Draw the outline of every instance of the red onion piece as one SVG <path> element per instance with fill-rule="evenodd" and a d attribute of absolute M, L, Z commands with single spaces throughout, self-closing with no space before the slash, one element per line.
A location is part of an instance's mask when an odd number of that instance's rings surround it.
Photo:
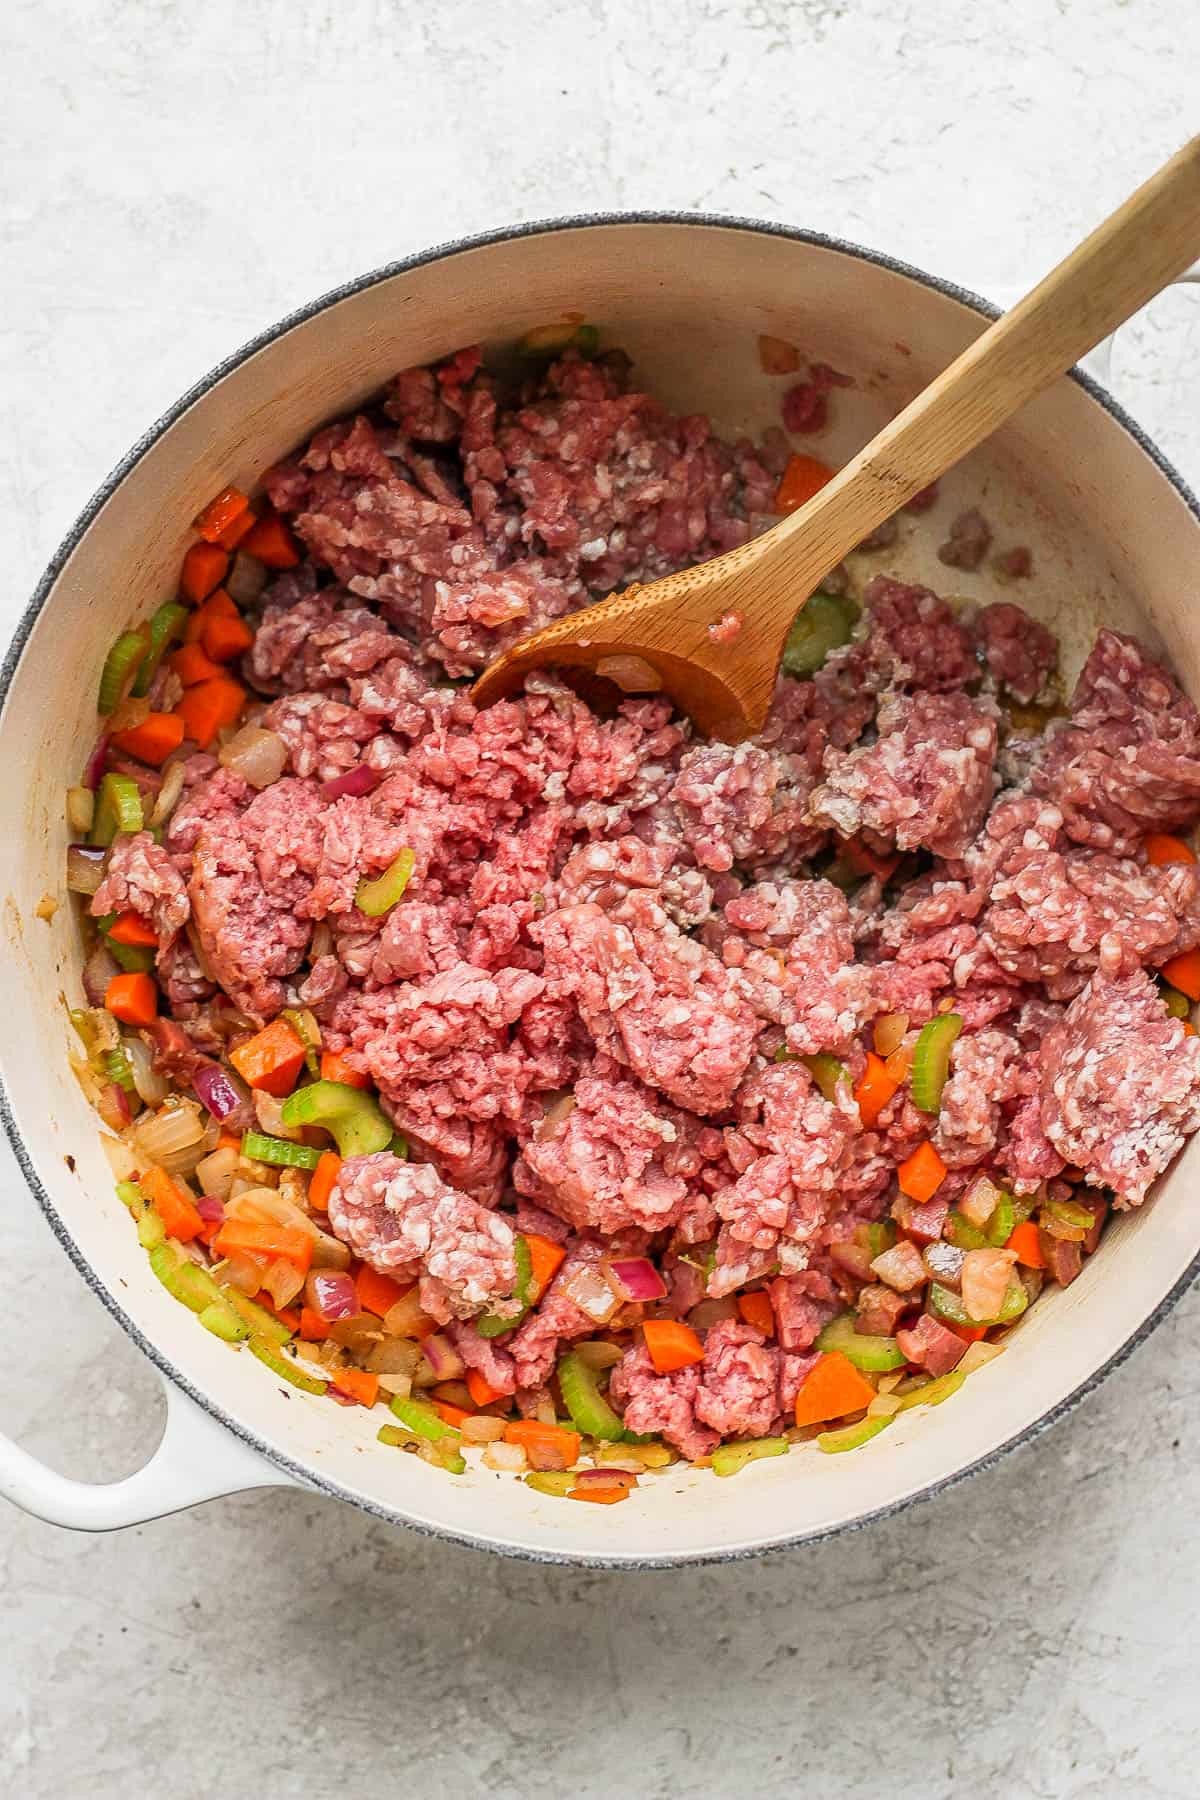
<path fill-rule="evenodd" d="M 604 1265 L 607 1278 L 615 1293 L 624 1301 L 643 1303 L 656 1301 L 665 1297 L 667 1292 L 666 1284 L 655 1265 L 647 1258 L 608 1259 Z"/>
<path fill-rule="evenodd" d="M 227 1070 L 217 1063 L 207 1063 L 197 1070 L 192 1085 L 197 1096 L 212 1116 L 220 1122 L 227 1120 L 240 1108 L 249 1107 L 248 1094 Z"/>
<path fill-rule="evenodd" d="M 305 1284 L 305 1297 L 309 1305 L 325 1320 L 331 1323 L 358 1314 L 359 1307 L 353 1278 L 346 1272 L 322 1269 L 309 1271 Z"/>
<path fill-rule="evenodd" d="M 97 943 L 85 962 L 82 974 L 82 984 L 89 1004 L 102 1007 L 110 982 L 121 972 L 118 965 L 104 943 Z"/>
<path fill-rule="evenodd" d="M 72 892 L 88 896 L 96 892 L 103 878 L 103 865 L 106 853 L 104 849 L 82 844 L 71 844 L 67 850 L 66 873 L 67 888 Z"/>
<path fill-rule="evenodd" d="M 619 1309 L 621 1301 L 598 1267 L 586 1263 L 577 1268 L 563 1283 L 562 1291 L 594 1324 L 605 1325 Z"/>
<path fill-rule="evenodd" d="M 465 1373 L 465 1365 L 448 1339 L 440 1333 L 435 1333 L 422 1341 L 421 1349 L 439 1381 L 455 1379 Z"/>
<path fill-rule="evenodd" d="M 81 785 L 92 790 L 97 789 L 106 767 L 109 738 L 108 733 L 102 734 L 88 759 L 81 780 Z"/>
<path fill-rule="evenodd" d="M 332 801 L 342 797 L 360 797 L 371 793 L 379 784 L 380 778 L 374 769 L 365 764 L 361 765 L 321 784 L 320 793 L 323 799 Z"/>
<path fill-rule="evenodd" d="M 123 1088 L 117 1083 L 110 1083 L 103 1089 L 97 1109 L 105 1124 L 115 1131 L 123 1131 L 131 1122 L 132 1116 L 127 1096 Z"/>
<path fill-rule="evenodd" d="M 218 1197 L 205 1195 L 198 1198 L 195 1202 L 196 1209 L 202 1218 L 207 1222 L 220 1224 L 225 1218 L 225 1205 Z"/>
<path fill-rule="evenodd" d="M 637 1478 L 634 1472 L 617 1467 L 605 1466 L 581 1468 L 574 1473 L 577 1487 L 594 1488 L 631 1487 L 637 1485 Z"/>

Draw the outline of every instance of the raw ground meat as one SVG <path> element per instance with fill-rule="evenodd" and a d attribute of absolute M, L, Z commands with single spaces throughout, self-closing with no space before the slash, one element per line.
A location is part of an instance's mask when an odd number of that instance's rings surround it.
<path fill-rule="evenodd" d="M 1029 704 L 1046 690 L 1048 679 L 1057 664 L 1057 642 L 1050 631 L 1021 608 L 1009 602 L 998 602 L 983 608 L 972 620 L 971 631 L 986 667 L 998 687 L 1002 687 L 1019 702 Z"/>
<path fill-rule="evenodd" d="M 150 924 L 164 946 L 170 942 L 187 922 L 191 909 L 185 882 L 166 850 L 156 843 L 148 832 L 118 839 L 106 862 L 103 880 L 92 898 L 90 910 L 94 918 L 132 909 Z"/>
<path fill-rule="evenodd" d="M 968 571 L 977 570 L 990 546 L 992 538 L 991 527 L 978 509 L 967 509 L 955 517 L 950 526 L 948 539 L 939 546 L 937 554 L 940 561 L 948 566 Z"/>

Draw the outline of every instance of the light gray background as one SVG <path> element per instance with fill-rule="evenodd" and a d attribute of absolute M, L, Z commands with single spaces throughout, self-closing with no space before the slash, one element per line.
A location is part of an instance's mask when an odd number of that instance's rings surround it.
<path fill-rule="evenodd" d="M 664 1575 L 595 1575 L 504 1563 L 386 1529 L 333 1502 L 267 1491 L 94 1542 L 0 1511 L 0 1792 L 13 1800 L 167 1794 L 705 1795 L 1109 1797 L 1196 1795 L 1200 1296 L 1193 1295 L 1096 1397 L 1047 1437 L 934 1504 L 840 1542 L 761 1563 Z M 134 438 L 213 362 L 287 310 L 366 268 L 462 232 L 569 210 L 654 206 L 722 210 L 826 228 L 998 294 L 1037 274 L 1195 128 L 1200 25 L 1194 0 L 798 0 L 605 0 L 415 6 L 402 0 L 8 0 L 0 25 L 0 531 L 4 635 L 73 515 Z M 72 1474 L 114 1478 L 146 1457 L 161 1425 L 157 1380 L 66 1264 L 4 1151 L 2 1426 Z M 1200 473 L 1200 292 L 1164 298 L 1119 344 L 1113 385 L 1195 482 Z"/>

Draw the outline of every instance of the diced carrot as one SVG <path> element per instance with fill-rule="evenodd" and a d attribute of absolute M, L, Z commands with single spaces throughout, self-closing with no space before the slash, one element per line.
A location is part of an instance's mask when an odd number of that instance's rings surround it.
<path fill-rule="evenodd" d="M 320 1061 L 320 1079 L 362 1089 L 370 1087 L 370 1078 L 352 1066 L 345 1057 L 339 1053 L 323 1050 Z"/>
<path fill-rule="evenodd" d="M 569 1489 L 567 1495 L 568 1499 L 606 1505 L 618 1503 L 627 1499 L 631 1491 L 628 1484 L 608 1486 L 590 1483 L 586 1486 Z"/>
<path fill-rule="evenodd" d="M 1016 1226 L 1007 1241 L 1005 1247 L 1016 1252 L 1018 1262 L 1031 1269 L 1043 1269 L 1046 1263 L 1041 1249 L 1038 1227 L 1032 1220 L 1026 1220 Z"/>
<path fill-rule="evenodd" d="M 531 1268 L 531 1284 L 529 1298 L 531 1303 L 541 1298 L 565 1258 L 565 1249 L 553 1241 L 537 1234 L 525 1233 L 524 1237 L 529 1251 Z"/>
<path fill-rule="evenodd" d="M 1194 949 L 1171 958 L 1161 966 L 1160 972 L 1167 982 L 1178 989 L 1194 1002 L 1200 1000 L 1200 949 Z"/>
<path fill-rule="evenodd" d="M 898 1167 L 897 1173 L 901 1192 L 921 1205 L 929 1200 L 941 1184 L 947 1173 L 947 1167 L 930 1141 L 925 1141 L 906 1159 Z"/>
<path fill-rule="evenodd" d="M 208 749 L 219 730 L 224 726 L 234 724 L 240 715 L 245 699 L 245 688 L 228 677 L 222 676 L 202 681 L 186 689 L 176 711 L 183 721 L 187 737 L 196 742 L 201 749 Z"/>
<path fill-rule="evenodd" d="M 333 1151 L 327 1151 L 322 1154 L 310 1180 L 307 1196 L 309 1205 L 314 1209 L 324 1212 L 328 1210 L 329 1197 L 341 1168 L 342 1159 Z"/>
<path fill-rule="evenodd" d="M 759 1330 L 766 1336 L 773 1336 L 775 1332 L 775 1321 L 774 1312 L 769 1295 L 763 1290 L 737 1296 L 737 1307 L 743 1321 Z"/>
<path fill-rule="evenodd" d="M 807 454 L 795 454 L 790 457 L 776 492 L 775 503 L 777 512 L 790 513 L 808 502 L 833 476 L 835 470 Z"/>
<path fill-rule="evenodd" d="M 157 1015 L 158 991 L 152 978 L 144 972 L 122 973 L 111 980 L 105 993 L 105 1008 L 122 1022 L 135 1027 L 148 1027 Z"/>
<path fill-rule="evenodd" d="M 226 663 L 248 650 L 254 642 L 254 634 L 241 618 L 230 618 L 215 614 L 206 619 L 201 641 L 205 652 L 215 663 Z"/>
<path fill-rule="evenodd" d="M 404 1286 L 377 1271 L 367 1263 L 355 1274 L 355 1286 L 360 1309 L 382 1318 L 388 1311 L 411 1291 L 412 1284 Z"/>
<path fill-rule="evenodd" d="M 107 935 L 113 942 L 130 947 L 157 947 L 159 940 L 151 926 L 136 911 L 128 910 L 120 914 L 108 930 Z"/>
<path fill-rule="evenodd" d="M 862 1124 L 868 1129 L 873 1129 L 883 1108 L 889 1103 L 897 1091 L 899 1084 L 891 1075 L 883 1058 L 873 1051 L 867 1051 L 867 1068 L 854 1090 L 854 1098 L 858 1105 Z"/>
<path fill-rule="evenodd" d="M 242 541 L 241 548 L 274 570 L 295 567 L 300 561 L 300 551 L 295 539 L 281 518 L 273 512 L 268 512 L 258 519 Z"/>
<path fill-rule="evenodd" d="M 200 542 L 191 546 L 184 556 L 179 585 L 182 596 L 193 605 L 200 605 L 224 581 L 229 565 L 229 554 L 216 543 Z"/>
<path fill-rule="evenodd" d="M 201 1229 L 198 1235 L 200 1241 L 207 1246 L 211 1246 L 213 1240 L 220 1228 L 221 1220 L 203 1220 Z"/>
<path fill-rule="evenodd" d="M 857 835 L 842 841 L 840 855 L 854 872 L 863 876 L 874 875 L 884 882 L 890 879 L 899 863 L 900 857 L 898 853 L 881 854 L 873 850 Z"/>
<path fill-rule="evenodd" d="M 1185 841 L 1173 834 L 1149 834 L 1144 841 L 1147 858 L 1151 865 L 1162 865 L 1170 863 L 1194 863 L 1197 859 L 1195 853 Z"/>
<path fill-rule="evenodd" d="M 298 1228 L 282 1226 L 274 1222 L 264 1223 L 238 1218 L 226 1218 L 213 1242 L 213 1248 L 219 1254 L 230 1252 L 243 1252 L 282 1258 L 305 1272 L 311 1264 L 314 1239 L 309 1233 Z"/>
<path fill-rule="evenodd" d="M 278 1017 L 262 1030 L 230 1052 L 230 1060 L 248 1085 L 281 1099 L 290 1093 L 305 1063 L 305 1047 L 289 1024 Z"/>
<path fill-rule="evenodd" d="M 150 712 L 141 723 L 113 734 L 112 743 L 117 749 L 140 760 L 158 767 L 182 744 L 184 735 L 184 720 L 175 713 Z"/>
<path fill-rule="evenodd" d="M 206 655 L 198 641 L 182 645 L 167 658 L 169 665 L 177 675 L 185 688 L 196 685 L 202 681 L 224 677 L 224 670 Z"/>
<path fill-rule="evenodd" d="M 253 528 L 255 521 L 255 515 L 252 510 L 248 509 L 232 519 L 221 533 L 218 542 L 227 551 L 231 552 L 237 548 Z"/>
<path fill-rule="evenodd" d="M 226 590 L 219 587 L 189 616 L 184 626 L 183 639 L 185 643 L 198 643 L 202 640 L 206 627 L 215 618 L 240 619 L 238 608 Z"/>
<path fill-rule="evenodd" d="M 343 1392 L 347 1393 L 361 1405 L 368 1408 L 373 1407 L 378 1399 L 380 1383 L 378 1375 L 354 1368 L 341 1368 L 330 1371 L 330 1377 L 334 1385 Z"/>
<path fill-rule="evenodd" d="M 195 528 L 207 543 L 216 543 L 231 524 L 247 511 L 249 504 L 247 496 L 233 487 L 227 487 L 205 506 L 195 520 Z"/>
<path fill-rule="evenodd" d="M 704 1352 L 700 1339 L 692 1328 L 676 1320 L 662 1319 L 646 1319 L 642 1326 L 646 1346 L 657 1373 L 663 1375 L 685 1368 L 703 1360 Z"/>
<path fill-rule="evenodd" d="M 300 1313 L 299 1335 L 303 1341 L 314 1342 L 322 1341 L 328 1336 L 329 1323 L 321 1314 L 311 1307 L 303 1306 Z"/>
<path fill-rule="evenodd" d="M 1193 1036 L 1197 1035 L 1197 1027 L 1189 1020 L 1185 1020 L 1183 1023 L 1184 1036 Z"/>
<path fill-rule="evenodd" d="M 437 1399 L 433 1399 L 431 1403 L 438 1414 L 447 1424 L 457 1429 L 461 1428 L 463 1421 L 473 1416 L 468 1410 L 449 1402 Z"/>
<path fill-rule="evenodd" d="M 950 1320 L 944 1321 L 947 1328 L 965 1342 L 972 1343 L 980 1340 L 986 1336 L 988 1326 L 966 1326 Z"/>
<path fill-rule="evenodd" d="M 200 1234 L 204 1222 L 190 1195 L 184 1187 L 163 1169 L 154 1166 L 138 1179 L 143 1193 L 154 1207 L 168 1235 L 182 1242 L 190 1241 Z"/>
<path fill-rule="evenodd" d="M 841 1351 L 831 1351 L 823 1354 L 802 1382 L 796 1397 L 795 1414 L 797 1426 L 806 1426 L 840 1418 L 865 1408 L 875 1398 L 875 1389 Z"/>
<path fill-rule="evenodd" d="M 535 1419 L 524 1419 L 507 1423 L 504 1429 L 504 1439 L 524 1448 L 529 1459 L 536 1469 L 568 1469 L 578 1459 L 581 1443 L 579 1432 L 556 1425 L 545 1424 Z"/>
<path fill-rule="evenodd" d="M 471 1369 L 466 1372 L 465 1380 L 472 1399 L 477 1407 L 484 1408 L 496 1400 L 503 1397 L 500 1390 L 493 1389 L 478 1370 Z"/>
<path fill-rule="evenodd" d="M 222 1149 L 234 1148 L 240 1152 L 241 1146 L 241 1139 L 238 1135 L 228 1132 L 222 1132 L 218 1139 L 217 1148 Z"/>
<path fill-rule="evenodd" d="M 262 1288 L 256 1297 L 259 1304 L 268 1310 L 294 1334 L 299 1331 L 301 1319 L 301 1310 L 291 1306 L 285 1307 L 278 1306 L 268 1288 Z M 272 1259 L 265 1256 L 259 1257 L 255 1256 L 248 1259 L 263 1266 L 264 1271 Z"/>

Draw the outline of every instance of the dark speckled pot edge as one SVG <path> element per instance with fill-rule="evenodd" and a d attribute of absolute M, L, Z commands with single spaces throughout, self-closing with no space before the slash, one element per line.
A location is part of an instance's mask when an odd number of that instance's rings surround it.
<path fill-rule="evenodd" d="M 413 1520 L 401 1512 L 355 1494 L 274 1449 L 201 1393 L 145 1335 L 95 1273 L 52 1203 L 17 1126 L 0 1071 L 0 1117 L 20 1167 L 51 1228 L 73 1265 L 107 1310 L 164 1376 L 246 1445 L 308 1489 L 347 1502 L 385 1522 L 474 1549 L 489 1550 L 524 1561 L 605 1570 L 656 1570 L 732 1562 L 809 1546 L 862 1529 L 946 1491 L 975 1473 L 991 1468 L 1018 1445 L 1029 1443 L 1075 1408 L 1147 1338 L 1200 1274 L 1199 1255 L 1121 1348 L 1053 1408 L 992 1451 L 913 1494 L 839 1524 L 764 1545 L 675 1556 L 603 1557 L 525 1548 Z M 396 261 L 327 292 L 254 337 L 193 385 L 132 447 L 85 506 L 50 561 L 18 625 L 0 669 L 0 709 L 2 713 L 25 643 L 62 569 L 107 500 L 163 433 L 199 398 L 258 351 L 341 300 L 403 273 L 476 248 L 557 231 L 627 225 L 695 225 L 761 234 L 845 254 L 903 276 L 954 299 L 983 316 L 995 317 L 1000 310 L 973 292 L 889 256 L 828 235 L 772 223 L 713 214 L 632 212 L 588 214 L 532 222 L 459 239 Z M 1200 504 L 1174 467 L 1105 389 L 1076 369 L 1069 376 L 1114 418 L 1152 461 L 1200 522 Z"/>

